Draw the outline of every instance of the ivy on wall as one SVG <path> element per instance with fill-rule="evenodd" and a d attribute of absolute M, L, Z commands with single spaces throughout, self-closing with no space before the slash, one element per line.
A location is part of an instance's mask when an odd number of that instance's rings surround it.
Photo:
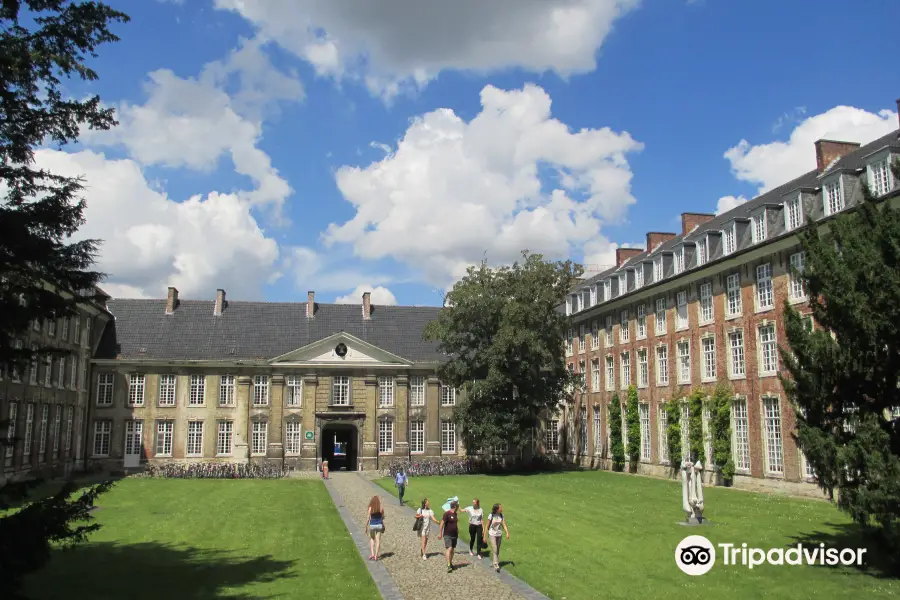
<path fill-rule="evenodd" d="M 641 434 L 640 425 L 639 402 L 637 388 L 633 385 L 628 388 L 626 410 L 627 444 L 626 450 L 629 461 L 629 466 L 632 473 L 636 472 L 640 457 Z"/>
<path fill-rule="evenodd" d="M 666 407 L 667 425 L 667 440 L 669 460 L 674 469 L 679 470 L 683 461 L 682 450 L 682 435 L 681 416 L 682 401 L 673 399 L 668 402 Z"/>
<path fill-rule="evenodd" d="M 622 437 L 622 413 L 620 400 L 618 394 L 614 394 L 608 405 L 608 420 L 610 432 L 610 454 L 612 461 L 612 467 L 614 471 L 623 471 L 625 464 L 625 450 Z"/>

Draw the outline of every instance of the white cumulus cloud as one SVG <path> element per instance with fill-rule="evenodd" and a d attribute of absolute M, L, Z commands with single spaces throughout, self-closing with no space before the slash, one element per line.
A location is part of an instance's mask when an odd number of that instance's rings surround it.
<path fill-rule="evenodd" d="M 370 302 L 374 305 L 390 306 L 397 305 L 397 300 L 393 293 L 386 287 L 378 286 L 373 286 L 369 284 L 359 284 L 353 291 L 346 295 L 337 297 L 334 303 L 341 304 L 362 304 L 362 296 L 364 292 L 371 292 Z"/>
<path fill-rule="evenodd" d="M 755 145 L 744 139 L 724 153 L 724 157 L 730 161 L 732 170 L 737 179 L 758 185 L 760 194 L 816 168 L 814 142 L 820 139 L 827 139 L 865 144 L 896 129 L 898 121 L 897 113 L 886 109 L 875 114 L 862 109 L 846 106 L 837 106 L 823 113 L 812 116 L 802 121 L 794 128 L 787 141 L 777 141 Z"/>
<path fill-rule="evenodd" d="M 553 71 L 563 76 L 593 71 L 596 65 L 596 55 L 617 20 L 640 4 L 638 0 L 403 0 L 375 3 L 369 0 L 306 0 L 214 0 L 217 8 L 238 13 L 266 36 L 311 64 L 321 76 L 360 78 L 374 93 L 389 97 L 409 88 L 421 87 L 444 70 L 469 70 L 484 73 L 515 67 L 538 73 Z"/>
<path fill-rule="evenodd" d="M 737 197 L 733 196 L 725 196 L 718 199 L 715 214 L 718 215 L 737 207 L 748 200 L 743 195 Z M 785 179 L 787 182 L 789 179 Z"/>
<path fill-rule="evenodd" d="M 325 244 L 350 243 L 356 255 L 365 259 L 393 258 L 423 275 L 425 280 L 440 287 L 464 274 L 466 267 L 486 258 L 493 264 L 516 261 L 523 249 L 561 258 L 599 236 L 603 223 L 620 221 L 634 200 L 631 191 L 632 172 L 625 156 L 644 147 L 626 132 L 614 132 L 608 128 L 573 131 L 550 114 L 551 99 L 542 88 L 528 84 L 522 89 L 505 91 L 488 85 L 481 92 L 482 111 L 468 123 L 449 109 L 439 109 L 414 119 L 395 149 L 384 158 L 365 167 L 343 166 L 335 172 L 338 189 L 357 212 L 348 222 L 330 224 L 324 235 Z M 550 178 L 553 190 L 541 184 Z"/>

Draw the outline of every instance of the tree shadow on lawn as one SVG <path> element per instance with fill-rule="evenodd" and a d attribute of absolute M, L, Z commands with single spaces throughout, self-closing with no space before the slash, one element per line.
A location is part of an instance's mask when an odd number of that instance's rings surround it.
<path fill-rule="evenodd" d="M 815 567 L 830 569 L 841 569 L 852 568 L 860 572 L 877 578 L 900 579 L 900 557 L 894 555 L 883 542 L 860 526 L 856 524 L 846 524 L 824 523 L 823 526 L 833 530 L 828 532 L 818 531 L 791 536 L 795 542 L 788 547 L 795 547 L 798 542 L 810 551 L 818 548 L 820 543 L 824 543 L 826 548 L 847 549 L 867 549 L 863 557 L 862 565 L 832 565 L 815 563 Z"/>
<path fill-rule="evenodd" d="M 265 583 L 291 577 L 290 569 L 295 561 L 276 560 L 270 556 L 248 557 L 225 551 L 155 543 L 123 544 L 100 542 L 87 544 L 68 551 L 57 550 L 46 568 L 31 577 L 25 590 L 27 598 L 34 600 L 127 599 L 131 600 L 150 599 L 157 600 L 162 596 L 180 599 L 197 599 L 226 598 L 234 600 L 258 600 L 266 597 L 230 590 L 255 583 Z"/>

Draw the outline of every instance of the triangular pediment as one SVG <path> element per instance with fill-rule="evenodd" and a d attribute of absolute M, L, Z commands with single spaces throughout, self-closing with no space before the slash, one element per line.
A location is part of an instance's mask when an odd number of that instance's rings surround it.
<path fill-rule="evenodd" d="M 389 352 L 345 332 L 340 332 L 323 339 L 291 351 L 271 360 L 270 364 L 335 366 L 336 365 L 412 365 L 410 361 Z"/>

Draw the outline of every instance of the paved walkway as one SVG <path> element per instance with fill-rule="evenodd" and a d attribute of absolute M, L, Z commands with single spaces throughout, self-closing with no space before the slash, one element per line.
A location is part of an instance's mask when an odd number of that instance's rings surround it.
<path fill-rule="evenodd" d="M 468 555 L 468 545 L 460 540 L 454 560 L 454 572 L 447 573 L 443 542 L 437 538 L 439 526 L 432 524 L 432 533 L 428 546 L 428 561 L 423 561 L 420 556 L 420 540 L 411 529 L 415 513 L 412 508 L 401 506 L 384 490 L 358 473 L 331 473 L 326 484 L 351 534 L 385 598 L 403 598 L 407 600 L 444 600 L 449 596 L 463 595 L 486 600 L 549 600 L 523 582 L 501 570 L 499 574 L 491 569 L 489 556 L 480 561 Z M 363 534 L 368 503 L 375 494 L 382 496 L 386 506 L 386 532 L 383 536 L 381 550 L 382 558 L 376 562 L 366 560 L 369 554 L 368 538 Z M 382 587 L 387 572 L 390 585 Z M 460 527 L 466 527 L 462 518 Z"/>

